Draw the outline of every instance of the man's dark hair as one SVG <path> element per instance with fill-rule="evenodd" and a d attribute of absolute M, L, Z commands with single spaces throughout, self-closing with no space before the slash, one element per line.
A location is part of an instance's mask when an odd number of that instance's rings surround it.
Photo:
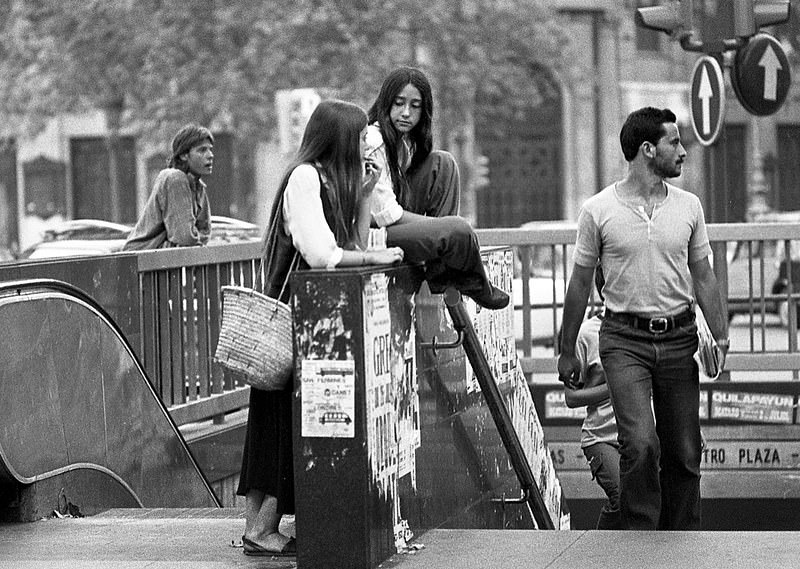
<path fill-rule="evenodd" d="M 670 109 L 659 109 L 651 107 L 644 107 L 629 114 L 620 132 L 620 141 L 624 157 L 629 162 L 634 161 L 643 142 L 649 142 L 655 145 L 665 132 L 663 124 L 678 122 L 675 115 Z"/>
<path fill-rule="evenodd" d="M 172 168 L 176 168 L 184 171 L 188 171 L 188 163 L 180 157 L 207 139 L 212 144 L 215 142 L 213 136 L 208 129 L 197 124 L 187 124 L 179 130 L 172 140 L 171 147 L 172 153 L 167 165 Z"/>

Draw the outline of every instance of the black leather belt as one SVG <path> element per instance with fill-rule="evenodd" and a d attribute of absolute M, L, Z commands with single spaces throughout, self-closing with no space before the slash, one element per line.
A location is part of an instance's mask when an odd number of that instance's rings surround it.
<path fill-rule="evenodd" d="M 691 323 L 695 318 L 695 313 L 693 309 L 689 309 L 678 314 L 664 317 L 649 317 L 641 316 L 631 313 L 613 312 L 609 310 L 605 310 L 605 318 L 612 320 L 655 334 L 660 334 Z"/>

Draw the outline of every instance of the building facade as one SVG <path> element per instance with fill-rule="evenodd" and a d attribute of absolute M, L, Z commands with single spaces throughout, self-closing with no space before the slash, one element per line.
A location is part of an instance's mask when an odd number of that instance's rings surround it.
<path fill-rule="evenodd" d="M 756 117 L 748 113 L 738 101 L 730 83 L 730 69 L 725 70 L 727 110 L 720 136 L 711 147 L 703 147 L 695 138 L 691 125 L 690 90 L 692 69 L 700 53 L 686 52 L 666 34 L 637 27 L 634 21 L 635 8 L 660 3 L 652 0 L 551 0 L 569 30 L 570 45 L 566 47 L 567 69 L 557 72 L 541 61 L 539 68 L 554 79 L 558 95 L 532 110 L 523 128 L 518 125 L 499 129 L 509 133 L 504 143 L 493 149 L 494 140 L 481 141 L 481 128 L 476 129 L 476 141 L 479 151 L 489 156 L 490 183 L 466 201 L 475 203 L 475 211 L 466 212 L 480 227 L 514 226 L 533 220 L 575 220 L 582 201 L 623 175 L 626 167 L 619 144 L 619 129 L 628 113 L 643 106 L 668 107 L 676 113 L 688 158 L 683 174 L 675 183 L 701 196 L 709 222 L 738 222 L 759 218 L 765 214 L 800 209 L 797 205 L 800 179 L 800 97 L 791 86 L 785 104 L 773 115 Z M 768 30 L 780 38 L 793 32 L 789 23 Z M 695 10 L 705 10 L 705 2 L 694 0 Z M 783 42 L 787 52 L 792 51 L 788 42 Z"/>
<path fill-rule="evenodd" d="M 562 62 L 534 61 L 527 64 L 532 79 L 544 86 L 542 97 L 510 116 L 496 116 L 497 102 L 477 92 L 469 154 L 488 157 L 488 185 L 466 184 L 461 213 L 479 227 L 513 227 L 534 220 L 575 220 L 582 201 L 623 175 L 626 167 L 617 135 L 627 113 L 642 106 L 669 107 L 676 113 L 688 156 L 683 175 L 675 183 L 701 196 L 709 222 L 744 221 L 759 215 L 796 210 L 800 180 L 800 95 L 791 87 L 786 103 L 773 115 L 754 118 L 738 102 L 726 74 L 728 106 L 720 138 L 711 148 L 696 142 L 691 126 L 689 96 L 692 68 L 699 54 L 687 52 L 665 34 L 639 28 L 634 23 L 635 9 L 656 0 L 549 0 L 567 31 Z M 166 148 L 143 148 L 133 133 L 120 132 L 112 154 L 106 118 L 99 111 L 78 117 L 60 117 L 35 139 L 19 139 L 0 145 L 0 247 L 23 248 L 36 238 L 42 224 L 65 218 L 92 217 L 132 223 L 147 197 L 153 176 L 164 164 Z M 278 133 L 263 147 L 244 154 L 232 134 L 217 132 L 216 172 L 209 182 L 214 212 L 263 224 L 284 161 L 285 150 L 277 147 Z M 792 31 L 789 23 L 773 30 L 779 37 Z M 713 0 L 694 0 L 699 11 Z"/>

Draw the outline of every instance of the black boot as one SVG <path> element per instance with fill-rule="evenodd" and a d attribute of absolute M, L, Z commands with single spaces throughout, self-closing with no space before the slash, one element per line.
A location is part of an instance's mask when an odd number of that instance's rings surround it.
<path fill-rule="evenodd" d="M 488 284 L 488 287 L 484 287 L 479 291 L 462 291 L 462 293 L 471 298 L 480 306 L 489 310 L 497 310 L 505 308 L 510 303 L 510 298 L 508 294 L 491 284 Z"/>
<path fill-rule="evenodd" d="M 478 305 L 486 309 L 493 310 L 505 308 L 511 302 L 508 294 L 490 283 L 482 270 L 479 274 L 460 271 L 450 270 L 440 277 L 428 280 L 429 288 L 433 294 L 440 294 L 450 287 L 457 289 L 461 294 L 473 299 Z"/>

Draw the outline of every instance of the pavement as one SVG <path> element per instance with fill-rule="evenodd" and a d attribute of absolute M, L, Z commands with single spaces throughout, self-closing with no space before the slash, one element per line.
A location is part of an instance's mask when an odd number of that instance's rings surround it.
<path fill-rule="evenodd" d="M 242 509 L 208 508 L 204 509 L 123 509 L 109 510 L 96 516 L 76 518 L 49 518 L 30 523 L 0 524 L 0 569 L 173 569 L 198 569 L 247 568 L 281 569 L 298 567 L 294 559 L 252 557 L 244 555 L 240 542 L 245 525 Z M 291 520 L 284 518 L 281 530 L 292 534 Z"/>
<path fill-rule="evenodd" d="M 487 530 L 433 530 L 423 534 L 413 543 L 422 548 L 413 553 L 396 554 L 380 565 L 380 569 L 498 569 L 505 568 L 548 569 L 676 568 L 709 569 L 798 568 L 800 563 L 800 532 L 639 532 Z M 237 545 L 245 522 L 239 509 L 154 510 L 111 510 L 97 516 L 82 518 L 47 519 L 31 523 L 0 524 L 0 569 L 220 569 L 225 568 L 270 569 L 297 568 L 295 559 L 247 557 Z M 284 520 L 283 530 L 291 532 L 291 520 Z"/>

